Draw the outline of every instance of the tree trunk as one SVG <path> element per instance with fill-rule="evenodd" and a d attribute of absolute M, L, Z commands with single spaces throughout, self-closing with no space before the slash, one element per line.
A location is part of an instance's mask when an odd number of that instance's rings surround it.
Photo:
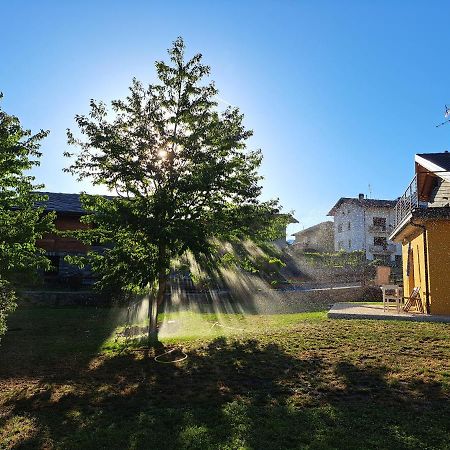
<path fill-rule="evenodd" d="M 149 312 L 148 310 L 149 319 L 148 338 L 150 343 L 153 344 L 158 341 L 157 320 L 158 310 L 157 295 L 152 294 L 149 299 Z"/>
<path fill-rule="evenodd" d="M 148 336 L 150 343 L 154 344 L 158 342 L 158 331 L 157 322 L 159 306 L 163 303 L 165 295 L 167 283 L 167 270 L 165 262 L 166 258 L 166 249 L 164 245 L 159 245 L 159 254 L 158 259 L 159 263 L 158 284 L 158 289 L 156 295 L 151 295 L 149 302 L 149 321 Z"/>

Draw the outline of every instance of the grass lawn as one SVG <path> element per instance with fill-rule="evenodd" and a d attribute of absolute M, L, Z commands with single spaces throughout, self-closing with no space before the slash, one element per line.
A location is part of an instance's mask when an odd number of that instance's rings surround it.
<path fill-rule="evenodd" d="M 8 332 L 0 344 L 0 448 L 127 449 L 381 449 L 450 449 L 450 326 L 443 324 L 384 321 L 328 320 L 325 313 L 242 316 L 238 315 L 188 314 L 173 317 L 161 340 L 166 349 L 178 349 L 168 356 L 188 354 L 187 360 L 176 364 L 160 364 L 154 361 L 152 351 L 127 346 L 113 337 L 121 311 L 112 309 L 64 308 L 18 309 L 10 318 Z M 222 326 L 212 326 L 217 320 Z"/>

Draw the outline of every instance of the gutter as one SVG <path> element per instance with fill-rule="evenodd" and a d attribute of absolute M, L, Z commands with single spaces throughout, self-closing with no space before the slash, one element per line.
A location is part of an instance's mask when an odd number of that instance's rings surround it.
<path fill-rule="evenodd" d="M 411 219 L 410 224 L 421 229 L 422 229 L 423 233 L 424 243 L 424 254 L 425 274 L 424 272 L 425 278 L 425 286 L 426 306 L 426 310 L 427 314 L 430 314 L 430 303 L 429 296 L 430 298 L 429 285 L 428 262 L 427 236 L 427 231 L 425 225 L 414 223 Z"/>

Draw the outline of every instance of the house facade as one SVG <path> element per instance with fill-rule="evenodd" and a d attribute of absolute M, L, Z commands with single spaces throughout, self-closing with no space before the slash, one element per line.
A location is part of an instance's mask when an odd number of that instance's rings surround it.
<path fill-rule="evenodd" d="M 78 240 L 71 237 L 66 237 L 55 234 L 47 234 L 41 239 L 37 241 L 37 245 L 44 250 L 52 265 L 52 269 L 44 275 L 47 281 L 62 281 L 70 284 L 86 282 L 90 279 L 91 275 L 89 268 L 81 269 L 66 262 L 64 258 L 69 255 L 80 255 L 84 254 L 88 251 L 88 247 Z M 76 194 L 40 192 L 48 198 L 43 204 L 44 208 L 46 212 L 54 211 L 56 213 L 55 228 L 59 231 L 71 231 L 85 229 L 90 225 L 81 222 L 79 218 L 86 213 L 81 204 L 80 195 Z"/>
<path fill-rule="evenodd" d="M 308 252 L 332 252 L 334 249 L 334 224 L 330 221 L 325 221 L 300 231 L 293 234 L 295 240 L 293 243 L 296 249 Z"/>
<path fill-rule="evenodd" d="M 386 263 L 401 263 L 402 246 L 389 239 L 389 235 L 394 226 L 395 218 L 394 208 L 396 204 L 395 200 L 366 199 L 362 193 L 356 198 L 340 198 L 327 215 L 334 217 L 334 251 L 364 251 L 368 260 L 379 260 Z"/>
<path fill-rule="evenodd" d="M 402 246 L 403 270 L 403 287 L 405 296 L 410 297 L 414 289 L 418 290 L 423 311 L 430 314 L 445 315 L 450 315 L 450 152 L 422 154 L 415 155 L 415 175 L 402 197 L 398 201 L 395 208 L 395 225 L 390 235 L 390 239 Z"/>
<path fill-rule="evenodd" d="M 69 264 L 65 259 L 66 256 L 76 256 L 86 254 L 89 248 L 77 239 L 52 233 L 46 235 L 41 239 L 37 241 L 37 245 L 44 250 L 52 265 L 52 270 L 45 272 L 44 277 L 48 282 L 54 282 L 66 284 L 73 287 L 78 287 L 83 284 L 91 285 L 93 281 L 92 272 L 88 266 L 82 269 L 76 266 Z M 46 201 L 38 205 L 43 206 L 45 212 L 56 212 L 55 228 L 59 231 L 74 231 L 88 228 L 91 225 L 81 222 L 81 217 L 87 214 L 81 203 L 80 194 L 44 192 L 39 192 L 43 195 L 47 197 Z M 281 248 L 287 247 L 286 236 L 286 226 L 283 222 L 278 229 L 279 238 L 271 243 Z M 291 214 L 285 214 L 284 217 L 288 223 L 299 223 Z M 93 249 L 101 250 L 102 247 L 95 247 L 94 245 Z"/>

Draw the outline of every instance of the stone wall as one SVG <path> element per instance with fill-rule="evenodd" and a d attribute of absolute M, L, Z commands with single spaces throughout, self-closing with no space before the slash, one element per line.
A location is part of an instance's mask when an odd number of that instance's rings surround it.
<path fill-rule="evenodd" d="M 357 288 L 332 289 L 301 291 L 293 291 L 261 290 L 245 293 L 245 295 L 226 292 L 208 294 L 200 293 L 196 294 L 187 293 L 171 303 L 170 296 L 167 296 L 165 308 L 171 310 L 178 310 L 191 309 L 195 311 L 258 314 L 269 314 L 322 311 L 329 309 L 332 304 L 339 302 L 362 301 L 381 301 L 381 289 L 359 287 Z M 20 306 L 49 306 L 53 307 L 70 306 L 107 306 L 111 304 L 110 299 L 91 291 L 66 292 L 44 291 L 37 292 L 30 291 L 21 293 Z"/>
<path fill-rule="evenodd" d="M 109 304 L 108 299 L 103 296 L 91 291 L 26 291 L 20 293 L 19 301 L 19 305 L 28 306 L 105 306 Z"/>

